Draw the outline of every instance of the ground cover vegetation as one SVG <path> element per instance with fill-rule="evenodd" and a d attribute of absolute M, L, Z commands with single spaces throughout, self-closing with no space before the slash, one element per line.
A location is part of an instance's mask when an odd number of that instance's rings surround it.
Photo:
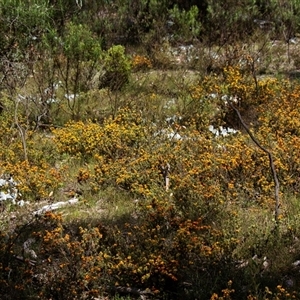
<path fill-rule="evenodd" d="M 0 231 L 0 299 L 271 299 L 299 299 L 300 243 L 299 195 L 300 181 L 300 88 L 298 77 L 300 42 L 298 38 L 300 4 L 296 1 L 261 0 L 225 1 L 162 1 L 150 0 L 128 1 L 87 1 L 0 0 L 0 7 Z M 80 201 L 53 211 L 39 211 L 42 206 L 72 199 Z M 279 181 L 279 192 L 277 196 L 274 175 Z"/>

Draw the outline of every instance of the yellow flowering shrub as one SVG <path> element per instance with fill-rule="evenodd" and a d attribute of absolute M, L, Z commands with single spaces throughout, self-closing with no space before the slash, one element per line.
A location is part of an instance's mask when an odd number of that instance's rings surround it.
<path fill-rule="evenodd" d="M 14 161 L 18 161 L 20 158 L 20 154 L 24 157 L 20 136 L 18 130 L 13 126 L 14 122 L 13 116 L 8 113 L 8 112 L 5 111 L 0 114 L 0 132 L 1 136 L 0 145 L 0 153 L 1 161 L 7 161 L 5 160 Z"/>
<path fill-rule="evenodd" d="M 55 168 L 54 163 L 57 155 L 52 139 L 42 135 L 37 138 L 33 131 L 27 130 L 26 125 L 20 117 L 20 126 L 23 128 L 27 155 L 28 160 L 25 160 L 24 147 L 19 130 L 14 125 L 14 120 L 7 109 L 0 117 L 0 131 L 1 135 L 0 148 L 0 174 L 1 178 L 11 178 L 17 183 L 18 196 L 18 200 L 24 200 L 26 201 L 43 199 L 48 197 L 49 193 L 54 191 L 62 184 L 61 179 L 61 170 Z"/>
<path fill-rule="evenodd" d="M 52 131 L 55 136 L 55 142 L 60 153 L 67 153 L 79 157 L 91 157 L 96 154 L 99 155 L 104 155 L 112 159 L 124 156 L 130 149 L 138 146 L 141 141 L 145 139 L 143 128 L 141 124 L 142 120 L 138 113 L 125 108 L 121 110 L 115 118 L 110 117 L 105 120 L 103 125 L 89 121 L 85 123 L 83 122 L 70 122 L 63 128 L 59 128 Z"/>
<path fill-rule="evenodd" d="M 0 168 L 4 174 L 9 174 L 16 181 L 18 190 L 20 194 L 19 198 L 27 201 L 32 200 L 40 200 L 48 197 L 49 193 L 54 191 L 62 185 L 61 178 L 62 180 L 61 171 L 53 167 L 46 163 L 43 163 L 38 165 L 32 164 L 27 161 L 21 161 L 21 162 L 12 164 L 10 163 L 0 164 Z"/>
<path fill-rule="evenodd" d="M 146 70 L 152 68 L 152 64 L 150 59 L 145 56 L 141 55 L 134 55 L 132 58 L 132 67 L 134 71 L 139 71 Z"/>

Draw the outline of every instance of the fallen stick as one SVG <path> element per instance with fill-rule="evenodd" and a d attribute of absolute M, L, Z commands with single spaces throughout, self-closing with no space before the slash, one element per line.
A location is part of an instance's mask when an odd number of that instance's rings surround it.
<path fill-rule="evenodd" d="M 55 210 L 68 205 L 69 204 L 74 205 L 72 204 L 76 204 L 79 200 L 79 199 L 75 197 L 67 201 L 64 201 L 58 202 L 43 206 L 42 208 L 38 210 L 33 212 L 34 213 L 32 214 L 37 216 L 42 214 L 46 212 Z"/>

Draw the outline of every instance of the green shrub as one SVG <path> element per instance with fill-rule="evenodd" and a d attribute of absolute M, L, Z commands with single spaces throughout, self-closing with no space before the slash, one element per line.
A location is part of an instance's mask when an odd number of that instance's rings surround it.
<path fill-rule="evenodd" d="M 175 24 L 171 27 L 174 28 L 173 32 L 175 40 L 189 42 L 193 40 L 194 38 L 198 38 L 200 33 L 202 29 L 202 25 L 199 21 L 199 11 L 197 6 L 192 6 L 188 11 L 184 10 L 180 10 L 176 4 L 170 11 L 170 18 Z"/>
<path fill-rule="evenodd" d="M 100 88 L 107 87 L 114 91 L 122 89 L 125 84 L 129 82 L 131 71 L 131 63 L 129 57 L 126 56 L 124 47 L 120 45 L 117 45 L 112 47 L 106 52 L 104 56 L 103 67 L 103 74 L 100 78 Z"/>

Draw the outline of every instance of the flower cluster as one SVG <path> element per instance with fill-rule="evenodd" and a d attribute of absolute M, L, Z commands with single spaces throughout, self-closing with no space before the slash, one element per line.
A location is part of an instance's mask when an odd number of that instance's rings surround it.
<path fill-rule="evenodd" d="M 146 70 L 152 68 L 152 64 L 150 59 L 145 56 L 139 55 L 134 55 L 132 59 L 132 64 L 133 70 L 137 71 Z"/>

